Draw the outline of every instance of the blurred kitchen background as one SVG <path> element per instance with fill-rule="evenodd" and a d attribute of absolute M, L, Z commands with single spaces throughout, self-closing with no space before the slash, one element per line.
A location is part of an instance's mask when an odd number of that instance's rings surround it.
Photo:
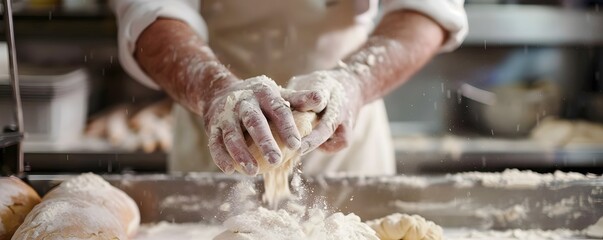
<path fill-rule="evenodd" d="M 397 150 L 398 173 L 424 174 L 465 171 L 495 171 L 507 168 L 530 169 L 543 172 L 562 170 L 603 173 L 603 1 L 571 0 L 466 0 L 470 30 L 467 39 L 458 51 L 440 55 L 410 81 L 386 98 L 392 132 Z M 15 34 L 26 130 L 25 159 L 28 170 L 35 173 L 82 171 L 107 172 L 164 172 L 171 142 L 169 106 L 164 94 L 144 87 L 125 74 L 117 60 L 116 29 L 115 20 L 105 1 L 91 0 L 15 0 Z M 11 93 L 6 74 L 0 80 L 0 126 L 9 126 L 13 121 Z M 6 72 L 6 47 L 4 43 L 0 48 L 0 67 Z"/>

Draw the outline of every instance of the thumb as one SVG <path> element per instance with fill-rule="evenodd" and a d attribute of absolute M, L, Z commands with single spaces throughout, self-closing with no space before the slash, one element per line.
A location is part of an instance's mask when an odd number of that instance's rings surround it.
<path fill-rule="evenodd" d="M 281 92 L 281 96 L 287 101 L 291 104 L 291 108 L 295 110 L 302 111 L 312 111 L 318 113 L 324 110 L 327 104 L 329 98 L 325 92 L 326 91 L 310 90 L 302 90 L 298 91 L 289 89 L 283 89 Z"/>
<path fill-rule="evenodd" d="M 349 128 L 348 130 L 346 126 L 340 125 L 329 139 L 320 146 L 320 149 L 326 152 L 334 153 L 348 146 L 349 144 L 348 139 L 350 139 L 349 132 L 350 134 Z"/>

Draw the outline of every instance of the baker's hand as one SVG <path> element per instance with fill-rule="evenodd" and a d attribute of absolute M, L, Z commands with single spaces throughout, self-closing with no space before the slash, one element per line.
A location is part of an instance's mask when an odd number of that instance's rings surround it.
<path fill-rule="evenodd" d="M 245 131 L 259 148 L 263 156 L 269 163 L 277 165 L 282 162 L 282 154 L 271 132 L 268 122 L 269 119 L 276 126 L 279 136 L 288 148 L 297 150 L 301 143 L 301 137 L 297 130 L 289 104 L 281 96 L 281 89 L 271 78 L 260 76 L 241 81 L 237 81 L 229 86 L 222 89 L 206 102 L 209 106 L 205 108 L 203 115 L 209 139 L 209 150 L 216 165 L 223 171 L 230 174 L 235 170 L 234 164 L 239 164 L 246 174 L 253 175 L 258 174 L 258 164 L 250 152 L 245 141 Z M 292 95 L 296 98 L 304 98 L 295 91 Z"/>
<path fill-rule="evenodd" d="M 306 75 L 293 77 L 289 82 L 288 89 L 299 91 L 310 91 L 311 94 L 302 95 L 298 94 L 289 95 L 284 93 L 283 95 L 291 104 L 292 108 L 301 111 L 313 111 L 320 114 L 320 121 L 310 134 L 302 139 L 300 150 L 303 155 L 319 147 L 325 151 L 334 152 L 340 150 L 345 147 L 350 143 L 352 136 L 352 131 L 357 115 L 363 104 L 360 83 L 356 76 L 343 70 L 332 70 L 330 71 L 319 71 Z"/>

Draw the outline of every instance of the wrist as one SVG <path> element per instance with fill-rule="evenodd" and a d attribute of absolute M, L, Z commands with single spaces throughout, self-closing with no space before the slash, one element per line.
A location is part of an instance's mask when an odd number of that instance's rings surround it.
<path fill-rule="evenodd" d="M 207 63 L 197 67 L 201 72 L 194 74 L 200 78 L 199 84 L 203 86 L 201 92 L 195 92 L 188 94 L 191 96 L 199 96 L 196 101 L 200 111 L 204 114 L 208 111 L 212 104 L 218 97 L 222 96 L 241 80 L 231 72 L 223 65 L 216 61 Z"/>
<path fill-rule="evenodd" d="M 362 76 L 355 71 L 351 71 L 350 68 L 345 65 L 345 63 L 341 63 L 340 65 L 331 71 L 334 76 L 336 76 L 335 79 L 339 81 L 343 86 L 348 97 L 349 98 L 359 105 L 359 107 L 364 106 L 366 102 L 366 97 L 363 90 L 365 88 L 364 83 L 362 80 Z"/>

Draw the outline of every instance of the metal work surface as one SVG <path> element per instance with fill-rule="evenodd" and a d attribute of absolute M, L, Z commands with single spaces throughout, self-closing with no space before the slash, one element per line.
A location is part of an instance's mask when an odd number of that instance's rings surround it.
<path fill-rule="evenodd" d="M 305 196 L 302 201 L 308 205 L 324 200 L 331 209 L 346 212 L 353 212 L 365 220 L 381 217 L 395 212 L 414 213 L 419 214 L 447 228 L 495 229 L 500 230 L 517 228 L 522 229 L 555 229 L 559 228 L 582 229 L 596 222 L 603 214 L 603 178 L 599 176 L 580 176 L 576 178 L 562 178 L 552 174 L 547 175 L 546 181 L 535 179 L 538 183 L 527 178 L 523 180 L 497 178 L 497 174 L 481 178 L 471 174 L 463 175 L 372 177 L 354 177 L 346 176 L 303 179 Z M 105 176 L 112 184 L 128 193 L 139 204 L 143 224 L 163 221 L 174 222 L 191 222 L 220 223 L 230 214 L 223 211 L 222 205 L 232 199 L 232 187 L 242 181 L 253 180 L 261 193 L 261 181 L 257 178 L 246 178 L 242 176 L 229 176 L 222 174 L 203 173 L 184 175 L 109 175 Z M 32 185 L 42 194 L 69 176 L 63 175 L 34 175 L 29 178 Z"/>

